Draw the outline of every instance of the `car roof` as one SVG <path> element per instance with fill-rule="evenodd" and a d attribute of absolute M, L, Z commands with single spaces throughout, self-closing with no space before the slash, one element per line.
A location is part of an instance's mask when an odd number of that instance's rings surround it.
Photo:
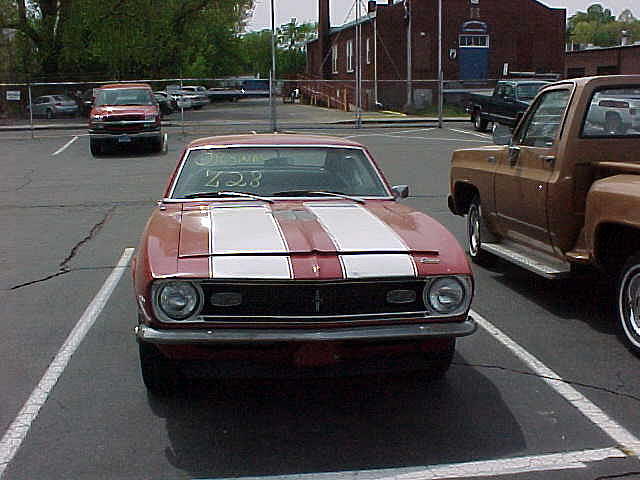
<path fill-rule="evenodd" d="M 307 146 L 354 147 L 359 148 L 363 148 L 362 144 L 349 140 L 338 137 L 315 135 L 287 134 L 276 134 L 254 134 L 236 135 L 216 136 L 197 139 L 190 143 L 186 148 L 191 148 L 211 146 Z"/>

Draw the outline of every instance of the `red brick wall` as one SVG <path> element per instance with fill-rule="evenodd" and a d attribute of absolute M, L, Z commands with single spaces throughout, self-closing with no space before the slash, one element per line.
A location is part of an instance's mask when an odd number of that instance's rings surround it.
<path fill-rule="evenodd" d="M 590 76 L 598 74 L 598 67 L 615 66 L 617 74 L 640 74 L 640 45 L 634 45 L 630 46 L 588 50 L 576 51 L 566 53 L 566 74 L 570 77 L 577 76 L 571 74 L 571 70 L 578 69 L 583 69 L 583 76 Z"/>

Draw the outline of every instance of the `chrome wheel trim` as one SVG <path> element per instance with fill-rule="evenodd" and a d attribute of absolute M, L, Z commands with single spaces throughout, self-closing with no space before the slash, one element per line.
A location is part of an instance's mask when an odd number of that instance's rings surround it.
<path fill-rule="evenodd" d="M 477 256 L 479 252 L 481 243 L 480 230 L 480 214 L 479 207 L 475 204 L 470 207 L 468 214 L 468 234 L 469 252 L 472 257 Z"/>
<path fill-rule="evenodd" d="M 640 348 L 640 263 L 631 267 L 622 278 L 619 295 L 619 307 L 621 320 L 626 336 L 629 340 L 636 348 Z"/>

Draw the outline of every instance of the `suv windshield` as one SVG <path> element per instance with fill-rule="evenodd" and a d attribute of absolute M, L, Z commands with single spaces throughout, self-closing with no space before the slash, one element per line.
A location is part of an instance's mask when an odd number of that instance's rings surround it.
<path fill-rule="evenodd" d="M 151 93 L 148 89 L 140 88 L 126 88 L 122 89 L 110 89 L 98 90 L 95 102 L 95 106 L 100 106 L 135 105 L 153 105 L 154 103 Z"/>
<path fill-rule="evenodd" d="M 230 190 L 264 196 L 324 196 L 313 192 L 319 191 L 356 196 L 389 196 L 382 181 L 371 162 L 360 149 L 348 148 L 302 147 L 260 147 L 252 148 L 230 147 L 226 148 L 196 149 L 190 152 L 184 162 L 172 193 L 172 198 L 187 198 L 197 193 L 210 194 Z"/>

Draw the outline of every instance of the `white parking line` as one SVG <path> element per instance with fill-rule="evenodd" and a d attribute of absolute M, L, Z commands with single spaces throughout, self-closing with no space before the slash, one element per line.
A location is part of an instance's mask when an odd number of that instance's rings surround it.
<path fill-rule="evenodd" d="M 465 134 L 472 135 L 484 138 L 491 138 L 491 136 L 487 134 L 485 134 L 473 132 L 451 128 L 449 130 L 454 132 L 461 133 Z"/>
<path fill-rule="evenodd" d="M 640 456 L 640 440 L 630 432 L 612 419 L 603 411 L 574 388 L 567 383 L 557 374 L 483 317 L 474 311 L 469 312 L 480 326 L 512 352 L 547 383 L 553 389 L 582 414 L 611 438 L 619 445 L 621 449 L 630 455 Z"/>
<path fill-rule="evenodd" d="M 75 136 L 63 146 L 57 150 L 53 153 L 52 152 L 52 156 L 55 156 L 61 153 L 65 150 L 79 138 L 77 135 Z"/>
<path fill-rule="evenodd" d="M 371 480 L 425 480 L 471 478 L 485 476 L 489 477 L 547 471 L 585 469 L 589 463 L 612 458 L 623 458 L 627 456 L 617 448 L 600 449 L 540 455 L 461 463 L 437 465 L 426 467 L 373 470 L 280 475 L 259 477 L 263 480 L 355 480 L 363 478 Z M 256 480 L 257 477 L 242 477 L 235 480 Z M 220 479 L 201 479 L 205 480 L 222 480 Z"/>
<path fill-rule="evenodd" d="M 40 410 L 47 400 L 49 395 L 68 364 L 71 358 L 99 316 L 122 276 L 134 252 L 134 248 L 126 248 L 113 270 L 84 312 L 49 366 L 40 381 L 27 400 L 18 414 L 5 433 L 0 441 L 0 477 L 1 479 L 8 465 L 18 451 Z"/>

